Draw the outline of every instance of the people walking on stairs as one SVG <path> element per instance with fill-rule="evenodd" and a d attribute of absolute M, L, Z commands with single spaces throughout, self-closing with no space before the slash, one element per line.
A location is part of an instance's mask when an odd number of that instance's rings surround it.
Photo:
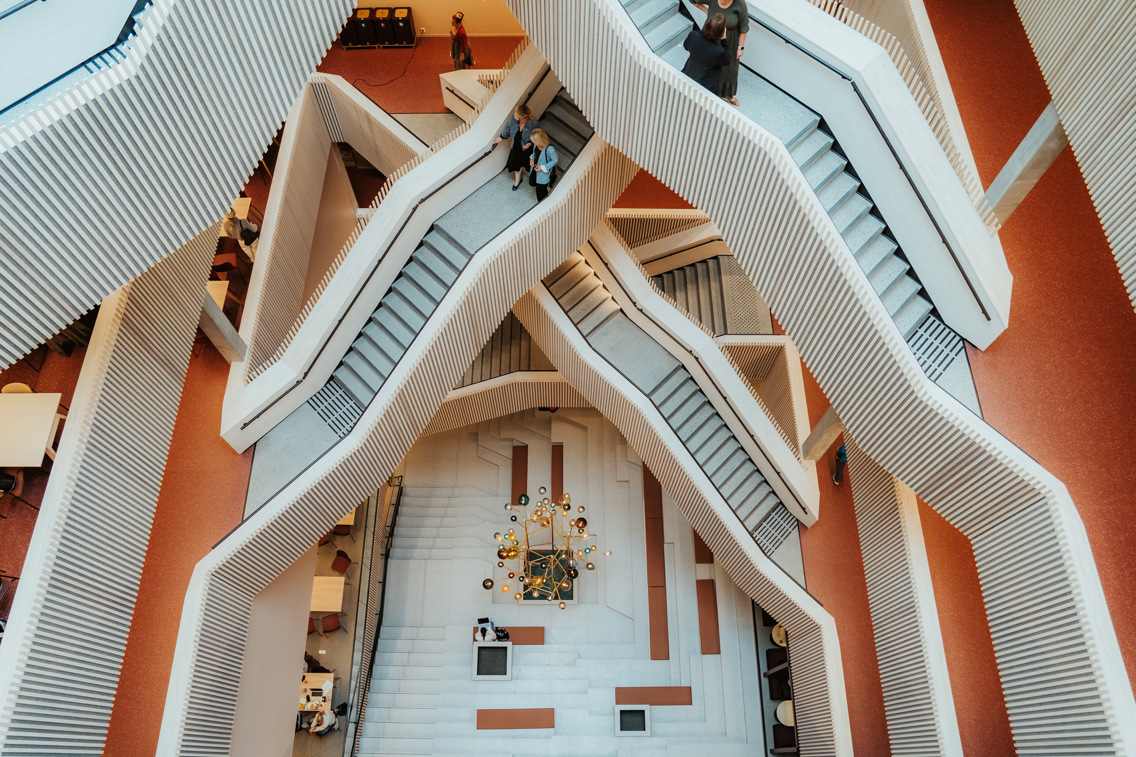
<path fill-rule="evenodd" d="M 513 188 L 514 192 L 521 183 L 522 172 L 528 167 L 533 148 L 531 137 L 533 130 L 539 128 L 537 120 L 532 118 L 530 108 L 524 104 L 519 104 L 515 109 L 514 114 L 502 132 L 494 141 L 495 145 L 507 139 L 513 139 L 505 170 L 512 172 L 514 176 Z"/>
<path fill-rule="evenodd" d="M 463 24 L 464 15 L 460 10 L 451 17 L 451 57 L 453 61 L 454 70 L 461 70 L 473 67 L 474 63 L 466 32 Z"/>
<path fill-rule="evenodd" d="M 542 129 L 535 129 L 530 136 L 535 149 L 529 164 L 532 169 L 528 182 L 535 188 L 536 198 L 538 203 L 542 201 L 547 197 L 550 186 L 555 177 L 555 167 L 560 159 L 557 152 L 550 142 L 548 135 Z"/>
<path fill-rule="evenodd" d="M 725 16 L 727 48 L 730 52 L 730 62 L 722 69 L 718 94 L 732 104 L 738 106 L 737 89 L 739 62 L 743 53 L 749 25 L 749 13 L 745 0 L 710 0 L 710 3 L 694 3 L 694 5 L 708 14 L 707 23 L 716 15 Z"/>
<path fill-rule="evenodd" d="M 708 18 L 701 31 L 694 29 L 688 35 L 683 44 L 690 55 L 682 70 L 682 72 L 715 94 L 719 94 L 720 81 L 723 67 L 729 65 L 731 59 L 726 40 L 726 20 L 724 15 L 716 14 Z"/>

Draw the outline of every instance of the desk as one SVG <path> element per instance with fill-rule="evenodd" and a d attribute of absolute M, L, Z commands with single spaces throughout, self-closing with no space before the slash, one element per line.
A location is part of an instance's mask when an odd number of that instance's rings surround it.
<path fill-rule="evenodd" d="M 58 427 L 57 409 L 62 395 L 58 393 L 33 393 L 29 394 L 0 394 L 0 468 L 13 467 L 26 467 L 37 468 L 43 464 L 43 459 Z"/>
<path fill-rule="evenodd" d="M 229 281 L 209 281 L 207 284 L 207 293 L 215 302 L 219 309 L 223 309 L 228 291 Z"/>
<path fill-rule="evenodd" d="M 779 723 L 786 726 L 795 727 L 794 709 L 792 700 L 785 700 L 778 705 L 775 711 L 775 717 Z"/>
<path fill-rule="evenodd" d="M 233 202 L 231 209 L 234 217 L 243 220 L 247 219 L 252 202 L 251 198 L 239 198 Z"/>
<path fill-rule="evenodd" d="M 313 580 L 312 593 L 310 608 L 310 612 L 340 612 L 342 608 L 345 583 L 345 576 L 315 576 Z"/>
<path fill-rule="evenodd" d="M 302 679 L 298 703 L 298 711 L 311 712 L 322 711 L 326 712 L 332 708 L 333 673 L 314 673 L 308 672 Z M 313 689 L 322 689 L 323 693 L 320 697 L 313 696 L 310 702 L 308 698 Z"/>
<path fill-rule="evenodd" d="M 356 508 L 351 511 L 340 520 L 336 525 L 353 525 L 355 521 Z"/>

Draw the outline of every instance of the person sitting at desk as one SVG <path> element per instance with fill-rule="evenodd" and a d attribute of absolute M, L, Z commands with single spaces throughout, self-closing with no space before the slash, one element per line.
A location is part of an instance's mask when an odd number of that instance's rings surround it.
<path fill-rule="evenodd" d="M 333 729 L 336 723 L 337 718 L 334 710 L 320 711 L 313 720 L 309 728 L 309 732 L 320 736 L 324 735 Z"/>

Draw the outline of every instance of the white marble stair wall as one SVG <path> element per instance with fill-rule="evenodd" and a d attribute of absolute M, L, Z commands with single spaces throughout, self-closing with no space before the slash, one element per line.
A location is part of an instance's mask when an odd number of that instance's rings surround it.
<path fill-rule="evenodd" d="M 684 516 L 664 492 L 670 660 L 651 660 L 647 612 L 645 538 L 641 461 L 615 428 L 595 411 L 563 409 L 555 414 L 531 411 L 423 438 L 407 455 L 404 472 L 406 484 L 391 558 L 387 600 L 360 754 L 529 754 L 534 753 L 609 755 L 645 749 L 686 753 L 696 744 L 711 744 L 725 756 L 764 751 L 750 600 L 719 570 L 716 576 L 723 655 L 703 656 L 700 652 L 692 531 Z M 529 489 L 549 483 L 552 443 L 564 444 L 564 487 L 585 510 L 600 550 L 614 553 L 596 558 L 597 570 L 580 576 L 580 603 L 562 611 L 553 606 L 519 605 L 498 587 L 506 578 L 496 564 L 492 534 L 510 521 L 503 505 L 511 491 L 511 449 L 518 442 L 529 446 Z M 477 617 L 488 615 L 499 625 L 545 626 L 544 646 L 514 646 L 513 678 L 508 682 L 472 681 L 470 631 Z M 692 686 L 694 705 L 653 708 L 651 739 L 626 739 L 613 736 L 616 686 Z M 476 709 L 554 707 L 555 729 L 486 731 L 476 729 Z M 481 580 L 491 574 L 499 583 L 490 593 L 481 588 Z"/>

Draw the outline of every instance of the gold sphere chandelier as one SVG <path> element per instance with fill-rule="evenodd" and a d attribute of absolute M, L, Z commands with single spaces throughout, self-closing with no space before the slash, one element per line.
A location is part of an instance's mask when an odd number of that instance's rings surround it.
<path fill-rule="evenodd" d="M 565 492 L 555 504 L 548 498 L 546 487 L 540 487 L 537 500 L 533 502 L 527 494 L 518 495 L 517 504 L 505 503 L 505 510 L 511 512 L 510 525 L 506 531 L 493 534 L 497 544 L 498 569 L 508 567 L 507 578 L 499 588 L 504 594 L 511 594 L 516 602 L 535 601 L 557 602 L 560 609 L 565 609 L 566 603 L 575 600 L 575 585 L 580 566 L 587 570 L 594 570 L 599 551 L 589 530 L 584 506 L 580 505 L 573 511 L 571 495 Z M 485 578 L 482 585 L 487 590 L 492 590 L 495 584 L 494 578 Z"/>

